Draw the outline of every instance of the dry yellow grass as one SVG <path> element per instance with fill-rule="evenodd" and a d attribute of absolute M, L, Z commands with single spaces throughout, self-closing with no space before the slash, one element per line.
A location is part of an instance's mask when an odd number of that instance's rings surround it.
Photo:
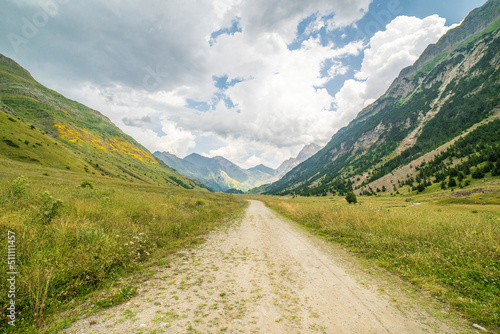
<path fill-rule="evenodd" d="M 473 194 L 467 199 L 468 203 L 483 202 L 488 205 L 474 204 L 452 204 L 456 199 L 418 196 L 419 205 L 414 205 L 401 197 L 361 197 L 359 205 L 349 205 L 341 198 L 305 198 L 283 199 L 272 197 L 260 197 L 271 208 L 327 237 L 331 241 L 340 243 L 351 250 L 428 291 L 435 297 L 447 303 L 472 321 L 492 329 L 500 329 L 500 203 L 497 192 Z"/>

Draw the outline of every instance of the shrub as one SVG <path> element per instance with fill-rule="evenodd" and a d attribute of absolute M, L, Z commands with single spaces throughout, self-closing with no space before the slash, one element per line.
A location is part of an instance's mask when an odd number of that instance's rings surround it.
<path fill-rule="evenodd" d="M 9 146 L 17 148 L 19 148 L 19 145 L 13 142 L 12 140 L 8 139 L 4 139 L 3 142 L 4 142 Z"/>
<path fill-rule="evenodd" d="M 25 197 L 30 184 L 29 180 L 23 176 L 21 176 L 17 178 L 11 183 L 11 196 L 16 199 L 21 199 L 19 198 Z"/>
<path fill-rule="evenodd" d="M 54 200 L 48 191 L 45 191 L 40 198 L 40 206 L 39 217 L 42 223 L 47 224 L 51 222 L 57 215 L 59 210 L 62 206 L 62 201 L 58 199 L 59 200 Z"/>
<path fill-rule="evenodd" d="M 81 182 L 80 187 L 83 188 L 90 187 L 88 188 L 94 189 L 94 187 L 92 183 L 89 181 L 85 180 Z"/>
<path fill-rule="evenodd" d="M 206 205 L 206 201 L 202 199 L 197 199 L 195 203 L 196 206 L 202 206 Z"/>
<path fill-rule="evenodd" d="M 450 177 L 450 179 L 448 183 L 448 187 L 452 188 L 453 187 L 457 186 L 456 180 L 454 178 Z"/>
<path fill-rule="evenodd" d="M 346 200 L 349 204 L 353 204 L 357 203 L 357 199 L 355 194 L 352 192 L 348 192 L 346 195 L 345 200 L 346 198 Z"/>

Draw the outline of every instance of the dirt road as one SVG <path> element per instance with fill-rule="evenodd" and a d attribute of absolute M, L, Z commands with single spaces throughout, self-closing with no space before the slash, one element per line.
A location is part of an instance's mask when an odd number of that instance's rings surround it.
<path fill-rule="evenodd" d="M 338 260 L 325 243 L 306 233 L 292 223 L 284 221 L 258 201 L 250 201 L 245 218 L 224 231 L 220 230 L 209 235 L 206 242 L 200 246 L 178 255 L 168 268 L 159 269 L 158 274 L 148 282 L 145 289 L 128 303 L 106 310 L 102 313 L 81 320 L 64 332 L 68 333 L 307 333 L 451 333 L 455 331 L 418 308 L 395 301 L 384 292 L 362 282 L 371 278 L 349 273 L 344 268 L 345 262 Z"/>

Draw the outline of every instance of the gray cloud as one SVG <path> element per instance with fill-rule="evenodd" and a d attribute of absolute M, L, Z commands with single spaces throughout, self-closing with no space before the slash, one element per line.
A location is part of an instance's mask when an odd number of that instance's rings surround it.
<path fill-rule="evenodd" d="M 6 35 L 2 33 L 1 48 L 9 55 L 38 69 L 40 73 L 49 73 L 53 76 L 64 78 L 69 82 L 80 82 L 87 81 L 97 86 L 113 83 L 137 89 L 152 88 L 144 87 L 144 78 L 153 72 L 162 78 L 153 90 L 171 89 L 176 85 L 192 82 L 197 75 L 206 71 L 202 56 L 196 51 L 209 46 L 203 35 L 211 30 L 210 17 L 206 17 L 205 13 L 210 12 L 210 6 L 206 2 L 182 1 L 175 2 L 151 1 L 144 2 L 126 1 L 125 2 L 88 0 L 61 5 L 57 15 L 49 18 L 47 24 L 39 28 L 36 35 L 28 39 L 27 43 L 14 48 Z M 5 18 L 0 25 L 2 31 L 12 31 L 22 36 L 23 27 L 27 26 L 25 19 L 33 23 L 33 16 L 44 10 L 39 6 L 26 6 L 22 3 L 17 5 L 10 1 L 1 1 L 0 10 Z"/>
<path fill-rule="evenodd" d="M 148 114 L 147 116 L 143 116 L 139 118 L 132 118 L 124 117 L 122 120 L 123 123 L 128 126 L 139 127 L 152 123 L 151 117 Z"/>

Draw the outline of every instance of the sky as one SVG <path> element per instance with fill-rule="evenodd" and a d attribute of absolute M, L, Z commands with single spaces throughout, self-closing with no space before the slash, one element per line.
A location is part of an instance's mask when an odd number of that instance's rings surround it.
<path fill-rule="evenodd" d="M 252 0 L 107 0 L 1 0 L 0 5 L 0 53 L 15 60 L 44 85 L 99 111 L 151 151 L 166 151 L 182 157 L 194 152 L 210 157 L 220 155 L 245 168 L 263 164 L 275 168 L 283 161 L 298 154 L 303 146 L 312 143 L 324 146 L 338 130 L 349 123 L 365 107 L 382 95 L 403 68 L 412 64 L 430 43 L 434 43 L 449 29 L 460 23 L 471 10 L 484 4 L 486 0 Z"/>

